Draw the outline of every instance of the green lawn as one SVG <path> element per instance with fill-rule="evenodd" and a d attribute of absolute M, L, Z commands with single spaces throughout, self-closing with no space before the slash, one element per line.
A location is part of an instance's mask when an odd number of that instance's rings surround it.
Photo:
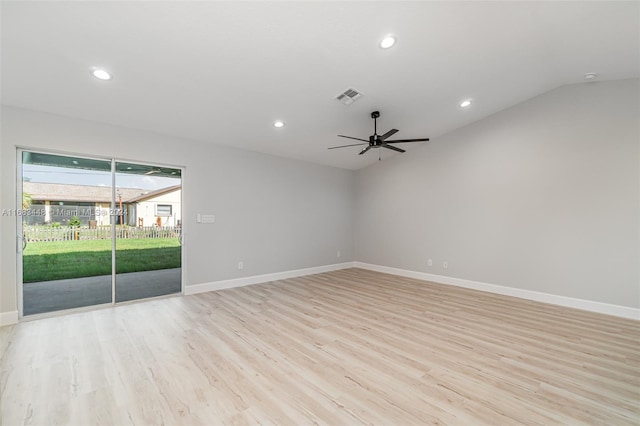
<path fill-rule="evenodd" d="M 111 274 L 111 240 L 80 240 L 78 241 L 43 242 L 33 242 L 28 244 L 23 253 L 23 282 L 25 283 Z M 117 273 L 121 273 L 176 268 L 181 266 L 181 248 L 176 238 L 150 238 L 146 239 L 117 239 L 116 254 L 116 267 Z"/>

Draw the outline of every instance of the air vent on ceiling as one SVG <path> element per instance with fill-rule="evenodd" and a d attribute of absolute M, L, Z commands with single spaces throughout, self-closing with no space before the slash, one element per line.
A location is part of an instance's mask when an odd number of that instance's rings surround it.
<path fill-rule="evenodd" d="M 363 96 L 363 94 L 355 89 L 351 88 L 348 88 L 343 92 L 336 96 L 335 100 L 336 99 L 346 105 L 350 105 L 352 103 L 356 100 Z"/>

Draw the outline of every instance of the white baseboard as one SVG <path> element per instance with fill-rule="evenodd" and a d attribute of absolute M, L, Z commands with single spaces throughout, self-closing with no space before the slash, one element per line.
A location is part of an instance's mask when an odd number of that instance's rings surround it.
<path fill-rule="evenodd" d="M 621 317 L 640 321 L 640 309 L 568 297 L 498 285 L 427 273 L 371 264 L 355 261 L 296 270 L 240 278 L 186 286 L 184 292 L 186 296 L 206 292 L 255 284 L 350 268 L 354 267 L 427 281 L 483 291 L 546 303 Z M 0 326 L 10 325 L 18 323 L 18 311 L 0 313 Z"/>
<path fill-rule="evenodd" d="M 8 311 L 10 312 L 6 312 L 0 313 L 0 326 L 3 326 L 10 325 L 18 323 L 18 311 Z"/>
<path fill-rule="evenodd" d="M 220 281 L 185 286 L 184 295 L 191 295 L 210 291 L 219 290 L 255 284 L 273 281 L 298 277 L 308 275 L 350 268 L 354 267 L 354 262 L 346 262 L 344 263 L 308 268 L 260 275 Z"/>
<path fill-rule="evenodd" d="M 640 320 L 640 309 L 592 301 L 522 289 L 450 277 L 420 272 L 401 269 L 359 262 L 353 262 L 355 267 L 380 272 L 401 276 L 477 290 L 541 302 L 556 305 L 616 316 L 636 320 Z"/>

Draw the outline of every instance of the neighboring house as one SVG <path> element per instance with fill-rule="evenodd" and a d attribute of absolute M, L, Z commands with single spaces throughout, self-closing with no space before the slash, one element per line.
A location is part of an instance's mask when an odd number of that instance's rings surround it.
<path fill-rule="evenodd" d="M 110 187 L 98 186 L 29 182 L 23 182 L 23 192 L 30 194 L 32 201 L 30 209 L 32 214 L 24 216 L 24 223 L 31 225 L 57 223 L 64 225 L 73 217 L 77 216 L 83 225 L 106 226 L 110 224 L 112 195 Z M 149 226 L 153 225 L 172 226 L 179 224 L 181 211 L 180 205 L 181 195 L 180 185 L 153 191 L 136 188 L 116 188 L 116 210 L 113 215 L 118 216 L 120 207 L 123 213 L 120 217 L 116 217 L 116 222 L 133 226 Z"/>
<path fill-rule="evenodd" d="M 153 225 L 164 226 L 179 226 L 181 223 L 181 186 L 177 185 L 146 193 L 128 200 L 127 203 L 129 210 L 128 217 L 136 220 L 129 225 L 136 226 L 149 226 Z"/>

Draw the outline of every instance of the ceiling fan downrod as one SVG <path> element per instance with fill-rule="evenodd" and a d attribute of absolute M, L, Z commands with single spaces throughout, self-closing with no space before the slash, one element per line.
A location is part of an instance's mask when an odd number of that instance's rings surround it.
<path fill-rule="evenodd" d="M 373 111 L 371 114 L 371 116 L 374 120 L 374 137 L 377 136 L 377 118 L 381 117 L 380 116 L 380 112 L 378 111 Z"/>

